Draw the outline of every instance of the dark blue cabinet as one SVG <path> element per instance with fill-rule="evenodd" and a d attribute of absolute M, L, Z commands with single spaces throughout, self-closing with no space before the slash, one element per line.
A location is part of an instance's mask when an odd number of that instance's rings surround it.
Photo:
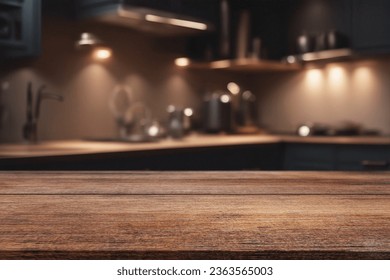
<path fill-rule="evenodd" d="M 214 23 L 216 13 L 218 10 L 219 4 L 218 6 L 219 0 L 209 0 L 205 1 L 193 0 L 81 0 L 76 2 L 76 6 L 77 12 L 80 17 L 87 17 L 107 16 L 109 15 L 120 7 L 131 11 L 135 11 L 141 15 L 144 11 L 145 13 L 157 11 L 166 15 L 176 15 L 180 18 L 182 17 Z"/>
<path fill-rule="evenodd" d="M 349 45 L 354 51 L 371 54 L 390 52 L 390 38 L 389 34 L 390 26 L 390 1 L 386 0 L 290 0 L 291 7 L 289 24 L 285 27 L 289 29 L 289 44 L 290 52 L 294 52 L 294 47 L 297 37 L 301 33 L 305 31 L 312 34 L 318 34 L 324 31 L 333 29 L 337 30 L 346 36 L 349 40 Z"/>
<path fill-rule="evenodd" d="M 390 147 L 387 145 L 359 145 L 337 144 L 299 144 L 287 143 L 285 147 L 284 160 L 283 166 L 285 170 L 296 170 L 349 171 L 375 171 L 390 170 Z"/>
<path fill-rule="evenodd" d="M 297 47 L 297 37 L 304 34 L 310 36 L 313 41 L 317 40 L 326 33 L 330 31 L 337 31 L 344 38 L 343 46 L 351 46 L 352 36 L 352 19 L 353 15 L 352 10 L 352 0 L 290 0 L 291 5 L 288 25 L 286 25 L 286 29 L 288 29 L 289 50 L 290 54 L 298 52 Z"/>
<path fill-rule="evenodd" d="M 30 158 L 0 158 L 0 170 L 153 170 L 157 171 L 178 170 L 279 170 L 282 156 L 281 151 L 278 144 L 257 144 L 253 145 L 210 147 L 204 147 L 184 149 L 172 149 L 148 151 L 112 153 L 83 155 L 57 156 Z"/>
<path fill-rule="evenodd" d="M 353 8 L 353 18 L 352 22 L 353 30 L 353 45 L 355 49 L 363 51 L 374 52 L 390 52 L 390 37 L 389 33 L 390 27 L 390 1 L 386 0 L 353 0 L 352 6 Z"/>
<path fill-rule="evenodd" d="M 0 0 L 0 59 L 9 58 L 36 56 L 40 52 L 41 33 L 41 0 Z"/>

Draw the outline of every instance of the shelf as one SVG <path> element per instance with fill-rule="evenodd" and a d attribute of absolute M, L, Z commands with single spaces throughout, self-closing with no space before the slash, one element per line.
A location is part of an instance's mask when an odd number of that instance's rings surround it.
<path fill-rule="evenodd" d="M 244 59 L 222 60 L 207 62 L 201 62 L 191 61 L 185 58 L 184 57 L 183 65 L 178 64 L 176 65 L 190 69 L 209 70 L 221 70 L 247 72 L 279 72 L 298 71 L 304 68 L 305 63 L 312 62 L 330 62 L 343 60 L 354 57 L 354 52 L 350 49 L 346 48 L 344 49 L 339 49 L 329 50 L 307 53 L 300 55 L 292 55 L 287 57 L 281 61 L 257 59 L 252 59 L 248 58 Z"/>
<path fill-rule="evenodd" d="M 301 55 L 292 55 L 287 57 L 286 59 L 287 61 L 296 62 L 296 61 L 307 62 L 327 61 L 342 60 L 347 58 L 351 58 L 354 54 L 354 53 L 351 49 L 347 48 L 342 48 L 344 49 L 339 49 L 327 50 L 315 52 L 305 53 Z"/>
<path fill-rule="evenodd" d="M 270 60 L 248 59 L 236 59 L 234 60 L 222 60 L 210 62 L 189 62 L 189 64 L 183 67 L 190 69 L 210 70 L 214 69 L 216 70 L 243 71 L 266 72 L 277 72 L 296 71 L 301 69 L 301 65 L 294 63 L 290 64 L 277 61 Z"/>

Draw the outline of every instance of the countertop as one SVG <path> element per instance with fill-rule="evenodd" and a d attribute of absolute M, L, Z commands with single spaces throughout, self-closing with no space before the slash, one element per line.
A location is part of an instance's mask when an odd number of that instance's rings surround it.
<path fill-rule="evenodd" d="M 94 154 L 106 153 L 137 152 L 153 151 L 175 149 L 190 149 L 208 147 L 217 147 L 241 145 L 273 144 L 288 143 L 336 144 L 363 145 L 390 145 L 390 137 L 382 137 L 378 136 L 368 137 L 305 137 L 293 136 L 260 134 L 256 135 L 196 135 L 196 134 L 184 138 L 180 140 L 165 139 L 158 142 L 144 143 L 107 142 L 72 140 L 66 141 L 54 141 L 42 142 L 38 144 L 0 144 L 0 158 L 17 158 L 40 157 L 60 156 Z"/>
<path fill-rule="evenodd" d="M 390 173 L 304 172 L 39 172 L 0 172 L 0 259 L 258 259 L 390 259 Z"/>

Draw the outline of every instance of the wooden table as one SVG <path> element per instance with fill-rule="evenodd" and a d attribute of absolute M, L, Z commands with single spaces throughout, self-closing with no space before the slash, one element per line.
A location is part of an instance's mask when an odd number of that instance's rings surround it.
<path fill-rule="evenodd" d="M 331 173 L 309 172 L 54 172 L 0 172 L 0 259 L 243 259 L 261 258 L 271 259 L 390 259 L 390 173 Z"/>

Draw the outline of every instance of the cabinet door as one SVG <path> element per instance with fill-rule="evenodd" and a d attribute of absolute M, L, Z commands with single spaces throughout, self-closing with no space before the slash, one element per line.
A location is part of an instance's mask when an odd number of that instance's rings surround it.
<path fill-rule="evenodd" d="M 390 146 L 361 145 L 357 146 L 349 145 L 340 145 L 337 150 L 337 170 L 350 170 L 355 171 L 364 170 L 368 171 L 375 170 L 388 170 L 390 167 Z"/>
<path fill-rule="evenodd" d="M 390 26 L 390 0 L 353 0 L 353 44 L 355 49 L 371 51 L 390 51 L 390 38 L 389 34 Z"/>
<path fill-rule="evenodd" d="M 331 30 L 335 30 L 341 33 L 346 39 L 345 45 L 349 45 L 352 37 L 352 2 L 353 0 L 293 0 L 292 3 L 288 28 L 289 30 L 289 43 L 290 53 L 297 52 L 296 47 L 297 37 L 303 34 L 308 34 L 314 37 L 318 35 Z M 370 1 L 363 0 L 367 2 L 372 2 Z"/>
<path fill-rule="evenodd" d="M 317 144 L 285 144 L 284 167 L 285 170 L 309 170 L 326 171 L 335 170 L 335 147 L 331 145 Z"/>
<path fill-rule="evenodd" d="M 41 16 L 41 0 L 0 0 L 0 30 L 2 30 L 0 37 L 0 58 L 11 58 L 33 56 L 39 54 L 41 38 L 40 36 Z"/>
<path fill-rule="evenodd" d="M 289 53 L 288 48 L 288 28 L 290 23 L 288 18 L 291 6 L 289 2 L 287 1 L 261 0 L 263 1 L 253 0 L 243 9 L 248 9 L 251 14 L 251 37 L 249 43 L 249 50 L 253 49 L 253 43 L 252 39 L 256 38 L 256 37 L 261 39 L 262 49 L 262 57 L 270 59 L 279 59 L 285 56 Z M 236 43 L 239 44 L 238 39 L 236 37 Z M 239 1 L 240 4 L 243 1 Z"/>

